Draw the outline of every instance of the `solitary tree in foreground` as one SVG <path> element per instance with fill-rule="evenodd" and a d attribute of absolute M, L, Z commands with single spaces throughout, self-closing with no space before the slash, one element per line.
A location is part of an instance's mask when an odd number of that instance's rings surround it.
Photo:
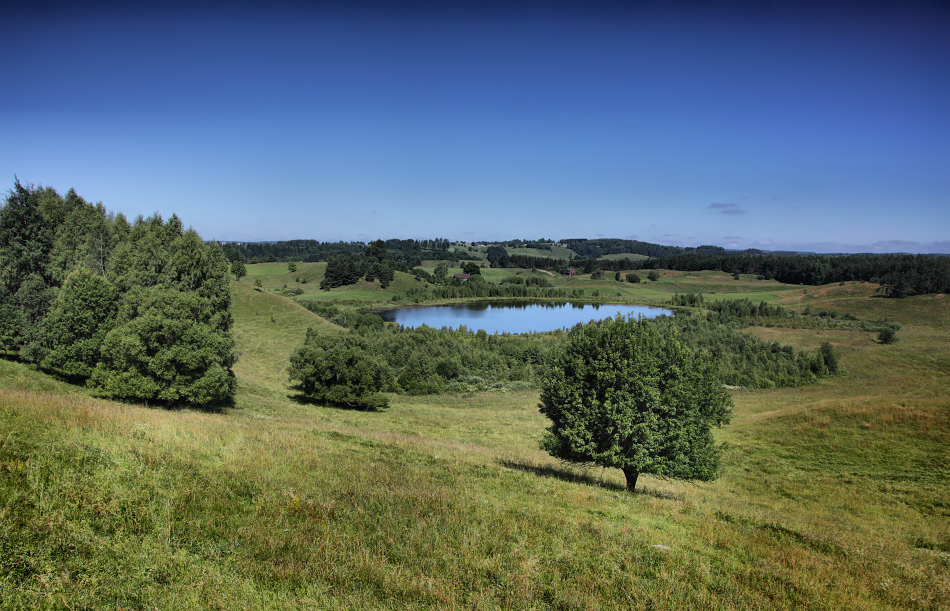
<path fill-rule="evenodd" d="M 731 400 L 709 359 L 695 354 L 680 342 L 673 331 L 661 332 L 648 320 L 618 318 L 577 327 L 571 331 L 568 344 L 542 378 L 540 409 L 552 422 L 540 445 L 554 457 L 574 462 L 590 462 L 606 467 L 619 468 L 625 473 L 628 491 L 634 491 L 639 474 L 644 473 L 665 477 L 709 481 L 718 475 L 721 451 L 714 441 L 711 428 L 730 422 Z"/>

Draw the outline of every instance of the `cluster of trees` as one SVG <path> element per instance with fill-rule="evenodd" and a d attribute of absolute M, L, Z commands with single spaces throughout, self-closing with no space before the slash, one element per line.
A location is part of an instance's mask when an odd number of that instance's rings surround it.
<path fill-rule="evenodd" d="M 369 245 L 362 242 L 322 242 L 315 240 L 289 240 L 273 242 L 231 242 L 221 245 L 229 261 L 240 261 L 244 263 L 303 261 L 312 262 L 328 260 L 332 257 L 348 254 L 363 254 Z M 389 252 L 389 259 L 412 267 L 420 264 L 422 259 L 445 259 L 459 261 L 459 254 L 449 250 L 451 245 L 449 239 L 435 238 L 422 240 L 406 239 L 408 240 L 392 239 L 384 241 L 385 247 Z"/>
<path fill-rule="evenodd" d="M 511 266 L 511 257 L 509 256 L 505 247 L 497 245 L 490 245 L 487 250 L 487 259 L 491 267 L 496 268 L 503 268 Z"/>
<path fill-rule="evenodd" d="M 744 251 L 739 253 L 721 254 L 684 253 L 634 263 L 637 269 L 672 269 L 686 271 L 714 270 L 732 273 L 756 274 L 765 279 L 774 279 L 782 283 L 814 285 L 851 281 L 862 281 L 879 283 L 885 296 L 900 297 L 921 294 L 950 292 L 950 257 L 930 255 L 874 254 L 840 255 L 779 255 Z"/>
<path fill-rule="evenodd" d="M 474 298 L 508 298 L 531 299 L 577 299 L 584 298 L 584 289 L 564 289 L 507 283 L 495 284 L 486 281 L 479 275 L 474 275 L 463 282 L 455 281 L 433 287 L 429 290 L 426 286 L 428 296 L 435 299 Z"/>
<path fill-rule="evenodd" d="M 706 318 L 711 322 L 728 325 L 737 328 L 753 325 L 776 326 L 796 328 L 831 329 L 843 329 L 876 332 L 900 330 L 901 325 L 894 321 L 885 320 L 873 321 L 863 320 L 849 313 L 841 313 L 831 310 L 812 310 L 809 306 L 800 312 L 796 312 L 777 304 L 770 304 L 763 301 L 757 304 L 748 299 L 723 300 L 706 302 L 702 293 L 677 294 L 671 298 L 671 305 L 685 307 L 699 307 L 707 312 Z"/>
<path fill-rule="evenodd" d="M 160 216 L 140 217 L 130 224 L 124 216 L 109 214 L 101 204 L 91 205 L 71 190 L 62 198 L 54 189 L 26 187 L 17 180 L 0 212 L 0 350 L 79 382 L 84 382 L 108 396 L 173 404 L 184 403 L 211 405 L 229 401 L 237 386 L 231 367 L 235 360 L 227 260 L 218 245 L 206 244 L 192 229 L 186 230 L 174 214 L 166 223 Z"/>
<path fill-rule="evenodd" d="M 695 351 L 708 353 L 715 364 L 718 373 L 725 383 L 746 388 L 793 387 L 816 383 L 819 379 L 838 374 L 838 358 L 832 346 L 827 342 L 816 352 L 796 351 L 792 346 L 782 345 L 777 342 L 767 342 L 750 333 L 741 331 L 732 326 L 702 315 L 663 317 L 656 319 L 654 324 L 661 328 L 675 329 L 683 343 Z"/>
<path fill-rule="evenodd" d="M 324 318 L 352 330 L 349 334 L 326 339 L 313 334 L 295 357 L 291 377 L 298 382 L 298 388 L 313 399 L 341 405 L 371 409 L 383 406 L 382 392 L 402 392 L 412 394 L 432 394 L 486 389 L 514 383 L 537 386 L 542 372 L 566 340 L 563 332 L 521 335 L 489 335 L 483 331 L 420 328 L 414 329 L 386 326 L 377 315 L 311 302 L 305 305 Z M 695 352 L 707 354 L 710 366 L 719 378 L 732 385 L 753 388 L 805 385 L 838 372 L 838 359 L 829 343 L 813 354 L 762 340 L 724 324 L 697 316 L 662 317 L 643 322 L 663 332 L 675 334 L 680 344 Z M 347 366 L 333 367 L 330 373 L 320 373 L 329 359 Z M 331 350 L 329 345 L 335 342 L 339 347 Z"/>
<path fill-rule="evenodd" d="M 501 280 L 501 285 L 510 284 L 523 285 L 529 287 L 534 287 L 547 288 L 552 286 L 547 278 L 539 276 L 522 276 L 516 275 L 514 276 L 508 276 Z"/>
<path fill-rule="evenodd" d="M 642 242 L 636 240 L 616 239 L 608 238 L 604 239 L 570 239 L 562 240 L 563 244 L 578 254 L 576 258 L 598 259 L 611 254 L 632 253 L 652 257 L 662 257 L 684 251 L 682 248 Z"/>
<path fill-rule="evenodd" d="M 311 262 L 327 260 L 331 256 L 353 253 L 362 253 L 365 249 L 365 244 L 361 242 L 321 242 L 316 240 L 300 239 L 274 242 L 229 242 L 221 245 L 226 256 L 229 261 L 239 261 L 246 263 L 289 261 L 306 261 Z"/>
<path fill-rule="evenodd" d="M 498 245 L 509 248 L 531 248 L 541 250 L 551 250 L 555 242 L 552 240 L 544 238 L 534 240 L 526 239 L 515 239 L 500 243 Z"/>
<path fill-rule="evenodd" d="M 354 284 L 363 279 L 369 282 L 373 282 L 378 278 L 382 288 L 388 288 L 395 276 L 395 265 L 388 257 L 389 253 L 381 239 L 371 244 L 365 249 L 365 253 L 340 255 L 332 257 L 328 260 L 324 277 L 320 284 L 320 288 L 325 290 Z"/>
<path fill-rule="evenodd" d="M 382 392 L 398 392 L 417 395 L 487 390 L 519 383 L 529 386 L 534 384 L 551 346 L 558 342 L 558 334 L 490 335 L 483 331 L 472 332 L 464 328 L 436 330 L 425 326 L 415 329 L 385 326 L 377 315 L 346 313 L 333 306 L 311 306 L 313 310 L 339 324 L 350 326 L 350 334 L 330 335 L 309 332 L 303 347 L 293 354 L 289 375 L 301 392 L 312 399 L 336 405 L 364 409 L 379 409 L 389 404 Z"/>

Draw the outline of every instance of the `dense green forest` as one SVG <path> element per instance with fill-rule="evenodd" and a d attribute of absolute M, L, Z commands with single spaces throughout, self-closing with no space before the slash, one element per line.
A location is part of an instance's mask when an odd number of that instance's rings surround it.
<path fill-rule="evenodd" d="M 643 260 L 620 259 L 616 260 L 587 258 L 569 260 L 516 254 L 504 259 L 497 256 L 491 265 L 498 267 L 533 268 L 565 273 L 570 267 L 585 273 L 591 273 L 596 270 L 609 271 L 652 269 L 666 269 L 684 271 L 722 271 L 741 274 L 755 274 L 766 280 L 773 279 L 786 284 L 817 285 L 849 281 L 862 281 L 880 284 L 884 296 L 895 297 L 950 292 L 950 257 L 934 255 L 883 254 L 821 255 L 762 254 L 757 252 L 726 253 L 716 254 L 687 252 Z"/>
<path fill-rule="evenodd" d="M 100 204 L 89 204 L 71 189 L 63 198 L 52 188 L 36 188 L 16 182 L 0 212 L 0 350 L 76 382 L 83 382 L 105 395 L 117 398 L 175 404 L 217 405 L 229 401 L 237 385 L 231 367 L 235 359 L 227 258 L 216 244 L 206 244 L 193 229 L 186 230 L 175 214 L 166 221 L 157 215 L 128 222 L 123 215 L 110 213 Z"/>
<path fill-rule="evenodd" d="M 772 279 L 789 284 L 817 285 L 849 281 L 862 281 L 880 284 L 884 295 L 894 297 L 950 292 L 950 256 L 895 254 L 815 255 L 788 255 L 739 253 L 728 255 L 683 253 L 635 263 L 637 269 L 667 269 L 687 271 L 714 270 L 745 274 L 756 274 L 765 279 Z"/>
<path fill-rule="evenodd" d="M 244 263 L 302 261 L 308 262 L 325 261 L 338 256 L 363 254 L 369 246 L 363 242 L 324 242 L 308 239 L 269 242 L 228 242 L 221 245 L 229 261 L 240 261 Z M 441 237 L 427 240 L 403 239 L 390 239 L 383 242 L 387 253 L 387 258 L 394 263 L 410 267 L 421 265 L 422 259 L 459 261 L 461 254 L 450 249 L 450 241 Z"/>

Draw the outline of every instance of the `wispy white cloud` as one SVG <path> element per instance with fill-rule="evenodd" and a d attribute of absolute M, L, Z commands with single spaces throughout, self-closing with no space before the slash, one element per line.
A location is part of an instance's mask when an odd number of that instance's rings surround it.
<path fill-rule="evenodd" d="M 709 204 L 708 208 L 720 212 L 721 214 L 732 215 L 738 215 L 747 213 L 746 209 L 739 208 L 738 204 L 729 202 L 716 202 Z"/>

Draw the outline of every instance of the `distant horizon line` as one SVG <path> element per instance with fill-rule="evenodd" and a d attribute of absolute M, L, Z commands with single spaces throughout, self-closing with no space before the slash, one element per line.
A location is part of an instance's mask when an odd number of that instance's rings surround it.
<path fill-rule="evenodd" d="M 853 250 L 847 249 L 849 245 L 840 244 L 845 249 L 816 249 L 782 248 L 770 249 L 758 247 L 734 248 L 708 243 L 687 246 L 646 241 L 634 238 L 602 237 L 590 238 L 580 237 L 552 240 L 548 238 L 538 238 L 532 239 L 514 238 L 491 240 L 457 240 L 436 236 L 435 237 L 391 238 L 375 238 L 385 240 L 411 240 L 422 241 L 440 239 L 448 239 L 451 245 L 464 245 L 468 246 L 502 244 L 513 240 L 526 241 L 540 241 L 563 246 L 566 240 L 617 240 L 632 241 L 669 248 L 696 249 L 707 247 L 717 248 L 730 253 L 754 252 L 765 254 L 850 256 L 863 255 L 884 255 L 888 254 L 907 255 L 950 256 L 950 241 L 932 242 L 929 246 L 945 249 L 928 251 L 896 250 L 874 250 L 874 245 L 852 246 Z M 207 239 L 220 244 L 271 244 L 296 241 L 313 241 L 321 243 L 368 244 L 376 240 L 351 239 L 323 240 L 315 238 L 288 238 L 267 240 Z M 875 242 L 879 244 L 898 243 L 908 245 L 913 243 L 895 240 L 886 242 Z"/>

